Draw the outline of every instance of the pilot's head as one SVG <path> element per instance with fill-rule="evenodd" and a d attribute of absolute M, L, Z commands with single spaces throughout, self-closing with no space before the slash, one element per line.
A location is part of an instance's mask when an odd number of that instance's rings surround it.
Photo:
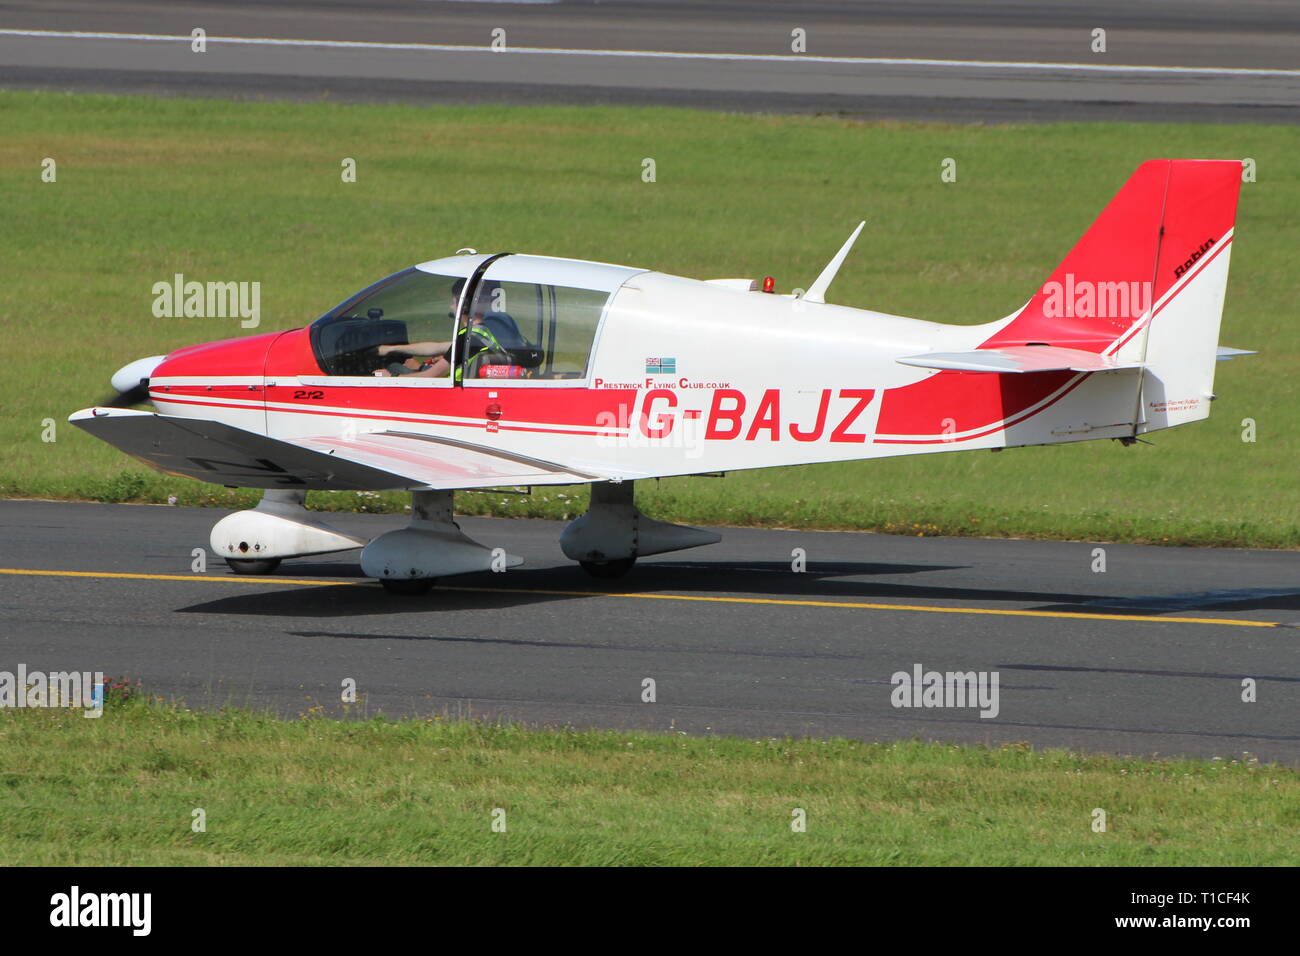
<path fill-rule="evenodd" d="M 481 280 L 476 288 L 474 297 L 468 310 L 469 317 L 472 322 L 479 322 L 489 312 L 494 310 L 498 297 L 502 291 L 501 284 L 495 280 Z M 465 279 L 461 278 L 456 280 L 451 288 L 449 317 L 455 317 L 457 308 L 465 285 Z"/>
<path fill-rule="evenodd" d="M 488 313 L 497 310 L 503 293 L 502 285 L 494 280 L 482 280 L 475 291 L 474 300 L 470 313 L 473 320 L 480 321 Z"/>
<path fill-rule="evenodd" d="M 465 278 L 460 278 L 455 281 L 452 286 L 450 292 L 450 299 L 448 317 L 455 318 L 457 313 L 457 309 L 461 295 L 465 285 Z"/>

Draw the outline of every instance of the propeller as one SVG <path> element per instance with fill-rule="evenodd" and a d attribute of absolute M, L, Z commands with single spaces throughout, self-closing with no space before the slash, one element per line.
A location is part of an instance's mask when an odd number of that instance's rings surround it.
<path fill-rule="evenodd" d="M 113 374 L 111 381 L 114 391 L 108 398 L 98 403 L 97 407 L 126 408 L 149 402 L 148 378 L 166 357 L 161 355 L 140 359 L 127 364 Z"/>
<path fill-rule="evenodd" d="M 149 402 L 149 391 L 145 379 L 139 384 L 124 391 L 115 391 L 106 398 L 96 403 L 96 407 L 117 408 L 126 408 Z"/>

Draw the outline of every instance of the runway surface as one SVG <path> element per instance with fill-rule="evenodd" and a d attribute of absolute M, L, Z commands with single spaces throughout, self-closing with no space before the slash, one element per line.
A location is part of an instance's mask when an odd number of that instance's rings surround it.
<path fill-rule="evenodd" d="M 540 724 L 765 736 L 800 735 L 1032 744 L 1097 752 L 1300 761 L 1300 553 L 1106 545 L 1106 572 L 1095 573 L 1093 544 L 971 539 L 911 538 L 853 533 L 725 529 L 722 544 L 644 560 L 622 581 L 596 582 L 562 557 L 557 522 L 461 518 L 471 537 L 526 558 L 522 568 L 450 579 L 426 597 L 397 597 L 361 577 L 355 553 L 286 562 L 275 577 L 238 579 L 210 554 L 204 574 L 190 568 L 220 510 L 5 501 L 0 508 L 0 670 L 103 670 L 196 706 L 253 705 L 295 715 L 318 703 L 337 713 L 343 680 L 354 678 L 368 714 L 502 717 Z M 897 708 L 891 704 L 892 674 L 937 671 L 999 673 L 999 714 L 985 719 L 973 708 Z M 334 515 L 337 526 L 370 537 L 405 523 L 400 516 Z M 807 552 L 806 572 L 790 568 L 795 548 Z M 1256 683 L 1256 702 L 1241 700 L 1246 677 Z M 641 700 L 645 678 L 655 681 L 655 703 Z"/>
<path fill-rule="evenodd" d="M 166 0 L 9 0 L 0 3 L 0 87 L 311 99 L 452 102 L 652 103 L 750 111 L 843 113 L 854 116 L 966 121 L 1137 120 L 1291 123 L 1300 115 L 1300 7 L 1275 0 L 1054 3 L 947 0 L 907 4 L 866 2 L 688 4 L 671 2 L 534 3 L 319 0 L 280 3 L 212 2 L 179 5 Z M 193 52 L 189 36 L 199 26 L 209 37 L 206 52 Z M 1106 52 L 1093 52 L 1095 29 L 1106 30 Z M 793 52 L 793 32 L 803 31 L 804 51 Z"/>

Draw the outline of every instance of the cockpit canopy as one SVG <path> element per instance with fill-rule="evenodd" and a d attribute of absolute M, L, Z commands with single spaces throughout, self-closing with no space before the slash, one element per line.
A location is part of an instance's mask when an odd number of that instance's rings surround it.
<path fill-rule="evenodd" d="M 508 255 L 499 257 L 459 256 L 427 263 L 394 274 L 362 290 L 314 322 L 309 335 L 318 364 L 328 376 L 371 376 L 383 368 L 400 375 L 418 369 L 450 376 L 459 365 L 458 379 L 510 377 L 547 380 L 586 379 L 596 332 L 609 299 L 623 281 L 643 270 L 570 260 Z M 415 357 L 404 367 L 393 361 Z M 410 345 L 409 351 L 392 347 Z"/>

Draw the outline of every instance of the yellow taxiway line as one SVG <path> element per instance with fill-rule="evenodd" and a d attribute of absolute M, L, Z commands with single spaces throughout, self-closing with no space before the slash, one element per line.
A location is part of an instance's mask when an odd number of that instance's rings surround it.
<path fill-rule="evenodd" d="M 985 608 L 812 600 L 601 591 L 445 585 L 437 585 L 434 590 L 510 594 L 525 594 L 554 596 L 620 598 L 750 605 L 765 605 L 891 611 L 1106 621 L 1182 623 L 1248 627 L 1281 627 L 1281 622 L 1236 619 Z M 374 586 L 377 582 L 356 579 L 338 580 L 290 578 L 274 576 L 190 575 L 0 568 L 0 574 L 103 579 L 118 579 L 277 585 L 333 586 Z"/>

